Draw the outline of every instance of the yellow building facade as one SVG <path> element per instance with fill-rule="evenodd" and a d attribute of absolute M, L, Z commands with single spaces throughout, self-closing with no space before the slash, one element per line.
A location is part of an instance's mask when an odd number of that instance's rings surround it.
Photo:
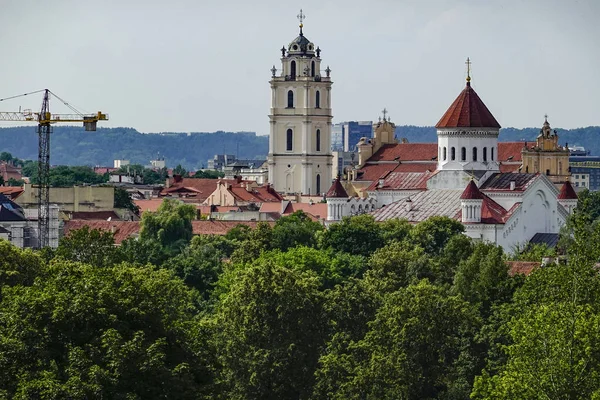
<path fill-rule="evenodd" d="M 570 180 L 569 163 L 569 151 L 567 147 L 559 145 L 558 141 L 559 137 L 555 130 L 552 129 L 546 118 L 542 128 L 536 140 L 535 144 L 531 145 L 527 143 L 522 151 L 522 167 L 521 172 L 528 173 L 538 173 L 545 174 L 554 183 L 561 183 Z"/>

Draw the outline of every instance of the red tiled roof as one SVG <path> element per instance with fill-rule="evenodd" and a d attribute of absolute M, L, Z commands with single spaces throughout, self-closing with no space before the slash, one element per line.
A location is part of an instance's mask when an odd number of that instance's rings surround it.
<path fill-rule="evenodd" d="M 380 179 L 384 179 L 383 186 L 379 186 L 379 180 L 374 180 L 367 189 L 367 191 L 383 190 L 427 190 L 427 181 L 432 174 L 430 171 L 422 172 L 400 172 L 394 171 L 389 173 Z"/>
<path fill-rule="evenodd" d="M 2 194 L 8 197 L 12 200 L 16 199 L 17 197 L 21 195 L 24 191 L 23 187 L 15 186 L 17 187 L 5 186 L 0 186 L 0 194 Z"/>
<path fill-rule="evenodd" d="M 113 211 L 90 211 L 88 212 L 74 212 L 70 213 L 70 220 L 101 220 L 106 221 L 109 217 L 113 221 L 118 221 L 122 219 Z"/>
<path fill-rule="evenodd" d="M 330 188 L 326 194 L 327 199 L 328 198 L 345 198 L 349 197 L 346 191 L 340 181 L 340 177 L 338 176 L 335 180 Z"/>
<path fill-rule="evenodd" d="M 519 168 L 520 168 L 522 164 L 520 163 L 500 163 L 499 168 L 500 172 L 503 173 L 514 173 L 519 172 Z"/>
<path fill-rule="evenodd" d="M 481 215 L 481 222 L 487 224 L 503 224 L 506 220 L 507 211 L 501 206 L 489 197 L 484 195 L 483 200 Z"/>
<path fill-rule="evenodd" d="M 140 199 L 138 200 L 134 199 L 133 201 L 135 205 L 139 207 L 141 213 L 142 212 L 148 211 L 155 212 L 156 212 L 162 203 L 164 199 L 160 198 L 155 198 L 157 199 Z"/>
<path fill-rule="evenodd" d="M 476 127 L 496 128 L 500 128 L 499 124 L 480 98 L 472 88 L 469 81 L 467 85 L 452 104 L 436 125 L 436 128 Z"/>
<path fill-rule="evenodd" d="M 106 231 L 112 231 L 114 235 L 115 243 L 119 244 L 124 240 L 139 233 L 140 227 L 139 221 L 130 222 L 130 221 L 83 220 L 82 220 L 71 220 L 64 223 L 64 232 L 65 236 L 68 236 L 69 232 L 75 230 L 80 229 L 87 225 L 91 229 L 96 229 Z"/>
<path fill-rule="evenodd" d="M 379 161 L 390 161 L 399 160 L 400 162 L 405 161 L 433 161 L 437 155 L 438 148 L 437 143 L 399 143 L 395 144 L 384 144 L 374 155 L 369 158 L 368 162 Z"/>
<path fill-rule="evenodd" d="M 511 276 L 514 276 L 518 274 L 522 274 L 527 276 L 531 274 L 535 270 L 541 266 L 541 262 L 534 262 L 512 261 L 506 261 L 509 268 L 508 274 Z"/>
<path fill-rule="evenodd" d="M 578 199 L 578 197 L 570 182 L 566 181 L 562 186 L 560 190 L 559 194 L 557 198 L 560 200 L 574 200 Z"/>
<path fill-rule="evenodd" d="M 515 182 L 515 187 L 514 191 L 518 192 L 521 191 L 525 191 L 535 180 L 538 176 L 538 174 L 530 174 L 522 173 L 518 174 L 510 173 L 495 173 L 486 180 L 480 188 L 484 193 L 487 191 L 511 191 L 510 186 L 511 182 Z"/>
<path fill-rule="evenodd" d="M 94 171 L 96 174 L 103 175 L 107 173 L 115 172 L 115 171 L 119 170 L 119 168 L 107 167 L 94 167 Z"/>
<path fill-rule="evenodd" d="M 327 218 L 327 203 L 312 203 L 314 204 L 306 203 L 294 203 L 290 202 L 282 214 L 284 216 L 288 215 L 300 210 L 311 216 L 316 217 L 312 220 L 319 220 Z"/>
<path fill-rule="evenodd" d="M 16 180 L 18 180 L 22 179 L 22 176 L 21 169 L 22 168 L 11 165 L 4 161 L 0 161 L 0 176 L 3 177 L 5 182 L 12 178 Z"/>
<path fill-rule="evenodd" d="M 375 181 L 391 172 L 409 172 L 422 173 L 427 171 L 431 172 L 436 171 L 437 163 L 433 162 L 406 162 L 401 164 L 395 163 L 367 164 L 359 170 L 357 180 L 362 181 Z"/>
<path fill-rule="evenodd" d="M 498 152 L 497 159 L 499 162 L 503 162 L 507 161 L 512 162 L 518 162 L 522 161 L 522 155 L 521 151 L 525 145 L 525 142 L 498 142 Z"/>
<path fill-rule="evenodd" d="M 242 182 L 239 184 L 232 184 L 229 192 L 238 200 L 246 202 L 256 202 L 260 203 L 269 202 L 279 202 L 284 199 L 273 189 L 271 187 L 265 186 L 251 187 L 249 191 Z"/>
<path fill-rule="evenodd" d="M 193 178 L 183 178 L 177 182 L 173 181 L 170 187 L 162 190 L 161 195 L 166 195 L 174 193 L 183 193 L 185 192 L 189 193 L 196 198 L 199 202 L 203 202 L 216 190 L 218 181 L 217 179 Z M 236 182 L 235 180 L 231 180 L 231 182 Z"/>
<path fill-rule="evenodd" d="M 471 199 L 469 200 L 478 199 L 483 199 L 484 197 L 473 180 L 471 180 L 465 189 L 460 197 L 460 199 L 466 199 L 464 200 Z"/>

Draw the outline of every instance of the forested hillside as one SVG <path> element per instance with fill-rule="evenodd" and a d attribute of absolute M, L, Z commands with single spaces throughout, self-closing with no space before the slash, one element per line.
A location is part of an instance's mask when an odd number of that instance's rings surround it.
<path fill-rule="evenodd" d="M 262 158 L 266 157 L 268 150 L 268 136 L 259 136 L 252 132 L 182 133 L 144 134 L 130 128 L 100 128 L 95 132 L 85 132 L 83 128 L 55 126 L 51 141 L 51 164 L 56 165 L 65 165 L 112 166 L 113 159 L 128 159 L 134 164 L 149 165 L 149 160 L 156 157 L 158 153 L 165 158 L 170 168 L 180 164 L 189 171 L 205 167 L 208 159 L 212 159 L 215 154 L 233 154 L 245 159 Z M 0 128 L 0 152 L 9 152 L 21 159 L 37 159 L 37 135 L 35 127 L 29 127 Z M 591 151 L 595 155 L 600 155 L 600 127 L 589 127 L 569 130 L 558 129 L 561 144 L 580 145 Z M 398 126 L 395 133 L 398 138 L 406 138 L 411 142 L 437 142 L 436 130 L 432 127 Z M 500 141 L 534 141 L 539 132 L 539 128 L 503 128 L 499 137 Z"/>
<path fill-rule="evenodd" d="M 224 236 L 192 236 L 195 207 L 166 199 L 156 213 L 143 213 L 139 237 L 125 240 L 116 248 L 111 231 L 81 229 L 62 239 L 58 250 L 23 251 L 0 239 L 0 399 L 313 399 L 434 399 L 443 400 L 482 399 L 600 399 L 600 278 L 596 265 L 600 257 L 600 193 L 581 192 L 578 207 L 563 231 L 559 249 L 568 255 L 568 262 L 536 268 L 529 277 L 508 275 L 507 256 L 498 245 L 468 239 L 460 222 L 439 216 L 414 225 L 400 219 L 378 224 L 369 214 L 348 218 L 326 229 L 301 212 L 280 219 L 272 226 L 262 221 L 253 229 L 239 225 Z M 554 252 L 547 248 L 534 247 L 518 256 L 521 260 L 538 260 Z"/>
<path fill-rule="evenodd" d="M 95 132 L 86 132 L 82 127 L 54 126 L 51 141 L 51 164 L 56 165 L 64 165 L 113 166 L 113 159 L 128 159 L 134 164 L 148 165 L 151 159 L 156 158 L 158 153 L 166 159 L 167 166 L 174 167 L 179 164 L 188 169 L 193 170 L 206 166 L 207 160 L 213 158 L 215 154 L 237 154 L 241 158 L 265 157 L 268 151 L 268 136 L 258 136 L 252 132 L 184 133 L 143 134 L 131 128 L 100 128 Z M 0 152 L 8 152 L 21 159 L 37 159 L 38 143 L 36 127 L 0 128 Z"/>

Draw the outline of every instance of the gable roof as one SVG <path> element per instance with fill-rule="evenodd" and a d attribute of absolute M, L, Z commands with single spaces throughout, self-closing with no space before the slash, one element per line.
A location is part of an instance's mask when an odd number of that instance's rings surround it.
<path fill-rule="evenodd" d="M 472 88 L 469 81 L 466 86 L 451 105 L 436 125 L 436 128 L 475 127 L 488 128 L 500 128 L 500 124 L 496 120 L 490 111 Z"/>
<path fill-rule="evenodd" d="M 378 161 L 403 161 L 407 160 L 414 161 L 431 161 L 436 159 L 438 148 L 437 143 L 399 143 L 395 144 L 385 144 L 369 158 L 369 162 Z"/>
<path fill-rule="evenodd" d="M 566 181 L 562 186 L 560 190 L 559 194 L 557 198 L 560 200 L 576 200 L 579 198 L 578 197 L 573 187 L 570 182 L 571 181 Z"/>
<path fill-rule="evenodd" d="M 0 194 L 2 194 L 8 197 L 12 200 L 16 199 L 17 197 L 21 195 L 24 191 L 23 187 L 17 186 L 13 187 L 9 186 L 0 186 Z"/>
<path fill-rule="evenodd" d="M 176 193 L 187 193 L 199 202 L 204 202 L 217 188 L 218 179 L 196 178 L 181 178 L 176 181 L 174 180 L 169 188 L 162 189 L 161 195 L 163 196 Z M 231 180 L 232 182 L 236 182 L 235 180 Z"/>
<path fill-rule="evenodd" d="M 228 190 L 238 201 L 259 203 L 270 202 L 279 202 L 284 199 L 270 186 L 259 186 L 248 188 L 245 187 L 246 183 L 238 183 L 232 184 Z"/>
<path fill-rule="evenodd" d="M 346 191 L 340 181 L 340 177 L 338 176 L 334 181 L 332 185 L 326 194 L 327 199 L 328 198 L 345 198 L 349 197 Z"/>

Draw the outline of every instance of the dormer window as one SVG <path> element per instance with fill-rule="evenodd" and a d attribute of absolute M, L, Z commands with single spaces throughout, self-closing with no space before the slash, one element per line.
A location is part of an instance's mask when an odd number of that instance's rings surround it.
<path fill-rule="evenodd" d="M 297 45 L 293 45 L 292 49 L 293 47 L 293 50 L 297 50 L 298 48 L 298 46 Z"/>

